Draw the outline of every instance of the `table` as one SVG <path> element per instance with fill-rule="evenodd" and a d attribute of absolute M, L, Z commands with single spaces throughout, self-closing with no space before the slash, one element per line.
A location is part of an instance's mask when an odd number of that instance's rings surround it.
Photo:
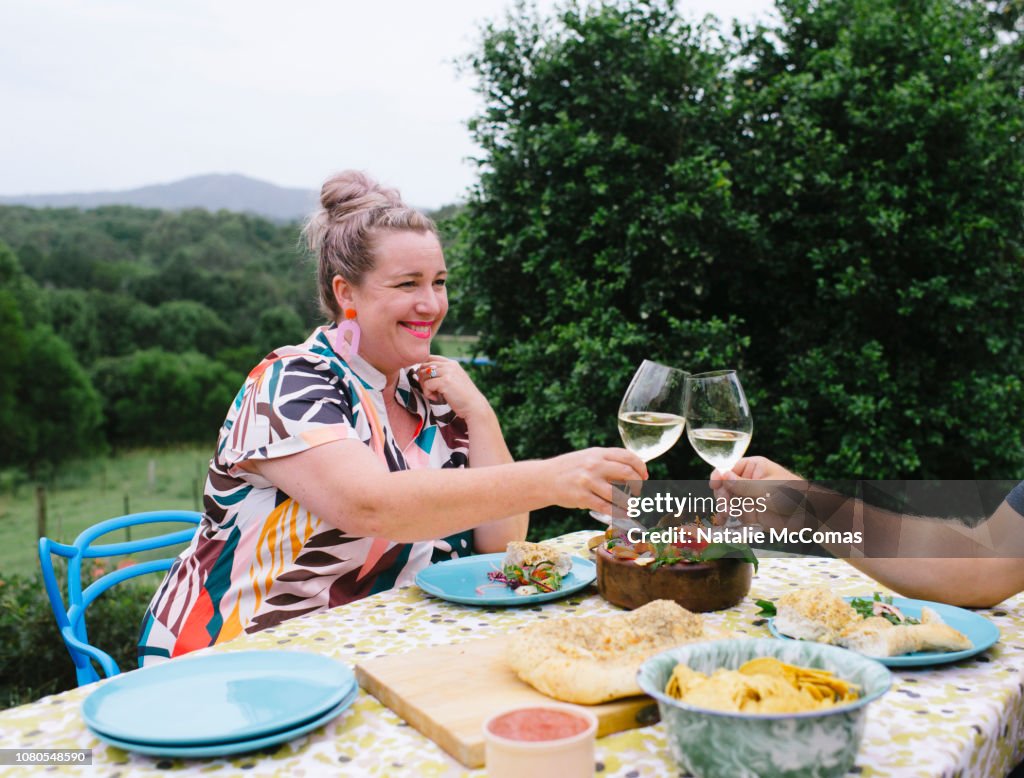
<path fill-rule="evenodd" d="M 1024 595 L 1019 595 L 984 613 L 1002 632 L 1000 642 L 983 655 L 956 664 L 922 669 L 894 670 L 894 688 L 868 709 L 866 730 L 853 774 L 866 778 L 921 776 L 984 778 L 1002 776 L 1024 758 Z M 180 775 L 313 776 L 323 774 L 379 778 L 483 776 L 484 770 L 469 771 L 362 690 L 352 708 L 318 731 L 268 751 L 221 759 L 175 760 L 144 757 L 107 746 L 88 733 L 78 708 L 94 687 L 89 685 L 0 713 L 0 748 L 91 748 L 94 766 L 50 768 L 61 775 Z M 333 656 L 351 665 L 365 658 L 412 651 L 419 647 L 494 636 L 535 620 L 572 614 L 610 614 L 617 611 L 591 588 L 574 596 L 530 608 L 478 609 L 432 599 L 412 585 L 328 611 L 305 616 L 205 651 L 268 649 L 310 650 Z M 705 615 L 708 621 L 749 637 L 769 637 L 764 621 L 757 616 L 756 598 L 774 599 L 794 588 L 823 584 L 842 595 L 862 595 L 881 588 L 841 560 L 815 558 L 763 558 L 748 598 L 734 609 Z M 598 775 L 619 778 L 672 777 L 679 773 L 668 751 L 664 729 L 661 724 L 604 737 L 597 742 Z M 585 542 L 594 532 L 578 532 L 549 541 L 565 550 L 585 555 Z M 0 767 L 0 776 L 26 776 L 44 768 Z"/>

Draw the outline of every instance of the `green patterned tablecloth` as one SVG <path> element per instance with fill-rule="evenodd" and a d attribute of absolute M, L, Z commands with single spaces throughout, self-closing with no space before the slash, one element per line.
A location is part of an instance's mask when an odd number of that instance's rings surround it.
<path fill-rule="evenodd" d="M 1001 629 L 1001 641 L 983 655 L 951 665 L 894 672 L 893 689 L 869 708 L 866 730 L 853 774 L 868 778 L 895 776 L 958 776 L 976 778 L 1003 776 L 1024 757 L 1024 595 L 982 613 Z M 0 776 L 37 774 L 131 776 L 172 773 L 181 775 L 316 776 L 482 776 L 484 771 L 469 771 L 362 690 L 353 706 L 327 726 L 272 750 L 223 759 L 181 760 L 147 758 L 104 745 L 86 730 L 78 708 L 95 687 L 83 687 L 0 713 L 0 748 L 92 748 L 93 767 L 0 767 Z M 601 599 L 593 588 L 564 599 L 529 608 L 479 609 L 435 600 L 411 585 L 329 611 L 295 619 L 274 629 L 241 637 L 210 652 L 261 648 L 309 650 L 333 656 L 351 665 L 365 658 L 412 651 L 419 647 L 490 637 L 540 619 L 571 614 L 610 614 L 618 610 Z M 823 584 L 840 594 L 866 594 L 880 587 L 840 560 L 771 557 L 762 561 L 749 597 L 735 609 L 705 615 L 709 622 L 755 638 L 769 635 L 753 601 L 757 598 L 775 599 L 790 589 Z M 601 738 L 597 743 L 598 775 L 620 778 L 677 776 L 661 724 Z M 560 547 L 582 554 L 589 532 L 571 534 L 554 541 Z"/>

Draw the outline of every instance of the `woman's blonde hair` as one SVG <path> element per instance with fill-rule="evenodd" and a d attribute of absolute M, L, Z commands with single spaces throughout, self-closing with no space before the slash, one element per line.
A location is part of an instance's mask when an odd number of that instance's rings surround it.
<path fill-rule="evenodd" d="M 410 230 L 438 234 L 437 227 L 430 218 L 405 204 L 397 189 L 385 187 L 360 171 L 346 170 L 329 178 L 322 186 L 319 208 L 306 221 L 303 232 L 309 248 L 317 258 L 319 303 L 322 312 L 332 321 L 339 319 L 342 313 L 334 296 L 333 279 L 338 274 L 351 284 L 359 286 L 367 272 L 373 269 L 375 263 L 373 241 L 375 230 Z"/>

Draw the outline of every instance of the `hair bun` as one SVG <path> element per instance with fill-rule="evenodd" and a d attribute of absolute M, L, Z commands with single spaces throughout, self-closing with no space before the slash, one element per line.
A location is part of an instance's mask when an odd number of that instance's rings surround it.
<path fill-rule="evenodd" d="M 332 218 L 343 218 L 352 213 L 379 208 L 404 207 L 399 192 L 395 189 L 383 187 L 376 181 L 361 171 L 347 170 L 330 177 L 322 186 L 320 199 L 323 209 L 329 213 Z"/>

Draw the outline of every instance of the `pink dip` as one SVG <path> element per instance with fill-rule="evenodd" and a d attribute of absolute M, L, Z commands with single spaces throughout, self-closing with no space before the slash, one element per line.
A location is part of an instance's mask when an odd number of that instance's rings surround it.
<path fill-rule="evenodd" d="M 524 741 L 541 741 L 558 740 L 571 737 L 585 731 L 589 725 L 588 721 L 569 712 L 543 708 L 524 708 L 507 713 L 493 720 L 488 726 L 492 734 L 511 740 Z"/>

